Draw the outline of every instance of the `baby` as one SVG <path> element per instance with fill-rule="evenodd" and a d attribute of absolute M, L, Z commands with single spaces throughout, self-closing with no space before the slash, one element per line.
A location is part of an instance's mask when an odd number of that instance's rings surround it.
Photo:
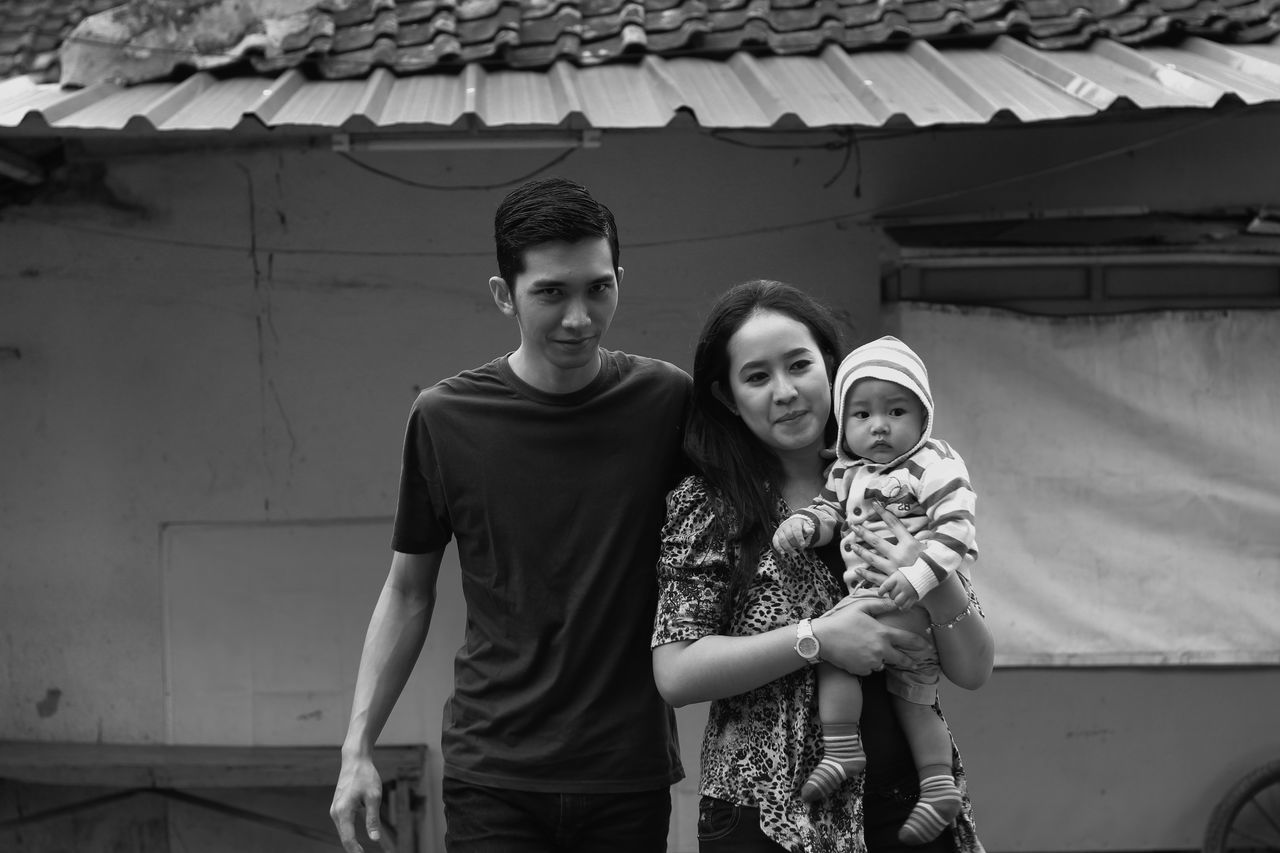
<path fill-rule="evenodd" d="M 792 514 L 779 525 L 772 542 L 776 550 L 789 554 L 830 542 L 857 524 L 887 536 L 887 527 L 877 519 L 873 501 L 891 510 L 922 543 L 923 549 L 915 564 L 896 571 L 876 588 L 864 581 L 854 586 L 850 597 L 884 596 L 907 611 L 946 577 L 976 559 L 974 511 L 976 499 L 963 460 L 947 443 L 931 436 L 934 409 L 925 364 L 906 344 L 888 335 L 856 349 L 845 358 L 836 373 L 833 391 L 837 404 L 837 458 L 827 470 L 825 487 L 813 504 Z M 923 844 L 937 837 L 958 813 L 962 799 L 952 774 L 951 734 L 935 710 L 940 669 L 935 648 L 916 656 L 912 670 L 889 669 L 886 682 L 920 776 L 920 798 L 898 836 L 906 844 Z M 845 780 L 864 770 L 866 759 L 859 733 L 862 699 L 860 679 L 829 664 L 817 664 L 819 711 L 823 727 L 824 757 L 801 788 L 801 799 L 812 802 L 827 797 Z M 851 569 L 865 568 L 865 564 L 850 564 Z"/>

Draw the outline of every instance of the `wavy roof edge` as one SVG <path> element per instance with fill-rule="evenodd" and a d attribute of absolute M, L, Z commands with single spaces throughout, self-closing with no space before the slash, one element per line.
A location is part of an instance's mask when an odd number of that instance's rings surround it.
<path fill-rule="evenodd" d="M 457 73 L 399 76 L 381 68 L 362 79 L 314 80 L 293 68 L 272 77 L 219 77 L 201 71 L 180 82 L 157 82 L 126 86 L 103 84 L 73 90 L 26 76 L 0 81 L 0 133 L 7 137 L 115 133 L 168 136 L 211 132 L 282 135 L 333 134 L 426 134 L 465 140 L 517 131 L 657 129 L 685 125 L 717 130 L 789 130 L 956 126 L 996 123 L 1032 123 L 1158 109 L 1210 109 L 1280 102 L 1280 38 L 1262 44 L 1226 45 L 1193 36 L 1174 44 L 1127 45 L 1102 38 L 1081 49 L 1045 51 L 1003 35 L 982 46 L 935 46 L 920 40 L 892 50 L 856 52 L 830 45 L 815 56 L 755 56 L 740 52 L 726 59 L 646 56 L 637 61 L 582 67 L 560 60 L 544 71 L 487 70 L 473 63 Z"/>

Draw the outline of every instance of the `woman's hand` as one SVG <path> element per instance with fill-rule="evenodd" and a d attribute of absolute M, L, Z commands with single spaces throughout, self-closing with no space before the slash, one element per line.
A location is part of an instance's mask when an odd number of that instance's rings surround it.
<path fill-rule="evenodd" d="M 937 625 L 952 625 L 933 629 L 932 634 L 943 672 L 956 685 L 970 690 L 980 688 L 990 677 L 994 661 L 994 640 L 983 618 L 974 610 L 957 621 L 955 617 L 969 606 L 969 595 L 958 575 L 952 574 L 919 602 L 930 613 L 930 621 Z M 892 542 L 862 525 L 855 526 L 841 539 L 841 552 L 849 568 L 843 578 L 848 585 L 866 581 L 878 589 L 897 570 L 914 564 L 924 547 L 891 511 L 877 502 L 873 502 L 873 507 L 896 542 Z"/>
<path fill-rule="evenodd" d="M 844 575 L 845 583 L 851 586 L 860 581 L 866 580 L 878 588 L 897 570 L 914 564 L 924 547 L 908 530 L 896 515 L 878 502 L 873 501 L 872 506 L 896 541 L 892 542 L 862 524 L 854 525 L 841 540 L 841 551 L 847 565 L 860 561 L 862 565 L 853 565 Z"/>
<path fill-rule="evenodd" d="M 911 653 L 917 653 L 927 648 L 928 644 L 922 637 L 911 631 L 882 622 L 877 617 L 890 613 L 896 613 L 896 606 L 888 599 L 845 599 L 831 610 L 812 621 L 813 630 L 821 645 L 821 659 L 855 675 L 865 675 L 883 669 L 886 665 L 909 669 L 912 664 Z"/>

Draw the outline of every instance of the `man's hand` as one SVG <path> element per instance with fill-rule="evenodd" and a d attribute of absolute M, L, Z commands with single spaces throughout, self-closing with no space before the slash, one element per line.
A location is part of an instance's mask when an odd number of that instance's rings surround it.
<path fill-rule="evenodd" d="M 814 526 L 812 520 L 802 515 L 792 515 L 782 521 L 773 535 L 772 545 L 775 551 L 794 556 L 807 547 L 812 537 Z"/>
<path fill-rule="evenodd" d="M 879 593 L 893 602 L 901 610 L 905 610 L 915 605 L 920 599 L 917 591 L 900 569 L 892 573 L 879 587 Z"/>
<path fill-rule="evenodd" d="M 346 853 L 363 853 L 363 849 L 356 838 L 355 819 L 357 813 L 363 810 L 365 817 L 365 828 L 370 840 L 377 842 L 381 840 L 380 811 L 382 795 L 382 784 L 379 775 L 370 758 L 350 759 L 344 756 L 343 762 L 330 811 L 330 815 L 337 829 L 341 843 Z"/>

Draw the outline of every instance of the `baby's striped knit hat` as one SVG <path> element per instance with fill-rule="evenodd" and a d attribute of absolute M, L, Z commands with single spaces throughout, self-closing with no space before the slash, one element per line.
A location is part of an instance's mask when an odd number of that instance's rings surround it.
<path fill-rule="evenodd" d="M 896 383 L 914 393 L 922 401 L 926 416 L 921 435 L 912 453 L 931 436 L 934 408 L 926 366 L 920 357 L 907 345 L 894 336 L 885 336 L 861 346 L 849 353 L 838 368 L 833 386 L 836 401 L 839 432 L 837 452 L 844 456 L 844 440 L 845 402 L 850 388 L 860 379 L 875 378 Z"/>

